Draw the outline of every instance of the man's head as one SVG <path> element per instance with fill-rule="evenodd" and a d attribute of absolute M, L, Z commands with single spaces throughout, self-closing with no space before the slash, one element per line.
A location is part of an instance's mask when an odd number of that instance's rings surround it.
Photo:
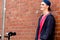
<path fill-rule="evenodd" d="M 50 7 L 51 5 L 50 1 L 48 1 L 44 0 L 43 2 L 42 0 L 40 7 L 41 7 L 40 11 L 41 9 L 43 11 L 47 9 L 49 11 L 51 11 Z"/>

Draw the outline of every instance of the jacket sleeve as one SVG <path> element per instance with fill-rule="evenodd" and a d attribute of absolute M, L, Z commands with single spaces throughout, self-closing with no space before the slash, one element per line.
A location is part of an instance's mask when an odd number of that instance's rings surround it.
<path fill-rule="evenodd" d="M 40 21 L 43 15 L 41 15 L 38 21 L 38 26 L 36 31 L 36 35 L 35 40 L 39 39 L 38 38 L 38 33 L 40 25 Z"/>
<path fill-rule="evenodd" d="M 49 20 L 47 20 L 46 31 L 41 38 L 41 40 L 48 40 L 46 39 L 50 36 L 48 35 L 51 35 L 55 24 L 55 20 L 53 16 L 49 16 L 47 19 Z"/>

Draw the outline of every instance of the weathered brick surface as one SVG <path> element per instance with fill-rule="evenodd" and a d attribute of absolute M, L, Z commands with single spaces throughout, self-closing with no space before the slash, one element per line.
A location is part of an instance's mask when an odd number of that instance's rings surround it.
<path fill-rule="evenodd" d="M 5 24 L 5 33 L 8 32 L 13 31 L 11 32 L 15 32 L 18 34 L 15 36 L 11 37 L 11 40 L 34 40 L 35 38 L 36 31 L 38 20 L 39 16 L 40 18 L 41 11 L 39 9 L 40 9 L 40 4 L 41 0 L 7 0 L 6 3 L 6 15 L 5 19 L 6 17 Z M 55 33 L 55 40 L 60 40 L 60 0 L 50 0 L 52 4 L 51 9 L 52 9 L 52 13 L 54 16 L 56 20 L 56 24 Z M 0 0 L 0 33 L 2 29 L 1 25 L 2 27 L 2 0 Z M 36 13 L 37 10 L 39 10 L 39 12 L 40 13 Z M 6 38 L 5 40 L 7 40 Z"/>
<path fill-rule="evenodd" d="M 0 35 L 2 31 L 2 0 L 0 0 Z"/>
<path fill-rule="evenodd" d="M 60 6 L 59 8 L 60 4 L 60 0 L 51 0 L 52 4 L 51 8 L 52 8 L 53 15 L 55 16 L 56 22 L 55 33 L 55 40 L 60 40 Z"/>

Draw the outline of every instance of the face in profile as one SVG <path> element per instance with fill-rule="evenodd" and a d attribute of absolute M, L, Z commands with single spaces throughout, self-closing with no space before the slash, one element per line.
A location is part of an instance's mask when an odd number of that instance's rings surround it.
<path fill-rule="evenodd" d="M 48 9 L 48 5 L 45 4 L 47 3 L 41 2 L 40 6 L 40 10 L 43 11 L 47 9 Z"/>

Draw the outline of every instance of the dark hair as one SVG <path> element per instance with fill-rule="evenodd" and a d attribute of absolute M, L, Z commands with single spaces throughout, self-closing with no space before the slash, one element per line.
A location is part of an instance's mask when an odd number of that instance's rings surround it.
<path fill-rule="evenodd" d="M 48 11 L 51 11 L 50 5 L 48 8 Z"/>

